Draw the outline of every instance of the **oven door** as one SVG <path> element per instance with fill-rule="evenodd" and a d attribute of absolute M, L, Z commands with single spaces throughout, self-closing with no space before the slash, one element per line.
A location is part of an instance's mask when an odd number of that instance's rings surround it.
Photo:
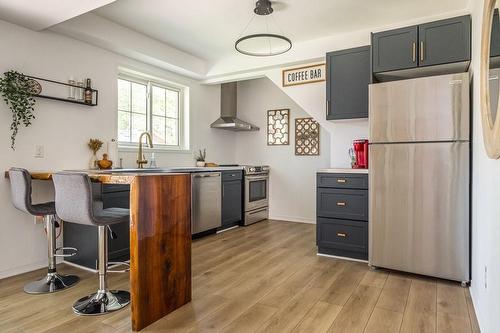
<path fill-rule="evenodd" d="M 245 211 L 266 207 L 268 206 L 268 198 L 269 188 L 268 184 L 269 176 L 267 175 L 245 175 Z"/>

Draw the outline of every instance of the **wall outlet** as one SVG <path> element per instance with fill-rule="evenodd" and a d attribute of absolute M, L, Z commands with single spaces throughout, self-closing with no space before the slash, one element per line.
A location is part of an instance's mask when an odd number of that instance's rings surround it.
<path fill-rule="evenodd" d="M 484 269 L 484 287 L 486 290 L 488 285 L 487 272 L 487 266 L 485 266 Z"/>
<path fill-rule="evenodd" d="M 35 144 L 35 150 L 34 157 L 37 158 L 44 158 L 44 146 L 42 145 L 37 144 L 36 146 Z"/>
<path fill-rule="evenodd" d="M 34 223 L 37 224 L 43 224 L 44 222 L 44 217 L 42 216 L 35 216 L 34 219 Z"/>

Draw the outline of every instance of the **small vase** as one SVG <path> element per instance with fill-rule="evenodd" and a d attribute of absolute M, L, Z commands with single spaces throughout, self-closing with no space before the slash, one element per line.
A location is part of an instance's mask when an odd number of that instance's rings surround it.
<path fill-rule="evenodd" d="M 97 158 L 96 153 L 93 153 L 89 161 L 89 169 L 91 170 L 95 170 L 99 167 L 97 167 L 97 163 L 98 159 Z"/>
<path fill-rule="evenodd" d="M 203 161 L 197 161 L 196 164 L 197 167 L 204 167 L 205 166 L 205 162 Z"/>

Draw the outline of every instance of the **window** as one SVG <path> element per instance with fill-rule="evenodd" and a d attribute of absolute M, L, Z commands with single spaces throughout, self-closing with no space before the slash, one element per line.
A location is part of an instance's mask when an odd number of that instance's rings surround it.
<path fill-rule="evenodd" d="M 182 122 L 183 118 L 182 105 L 183 92 L 181 88 L 166 85 L 154 82 L 137 79 L 118 78 L 118 139 L 120 146 L 132 146 L 137 145 L 140 134 L 146 131 L 151 134 L 155 148 L 174 149 L 183 149 L 182 130 L 183 126 Z"/>

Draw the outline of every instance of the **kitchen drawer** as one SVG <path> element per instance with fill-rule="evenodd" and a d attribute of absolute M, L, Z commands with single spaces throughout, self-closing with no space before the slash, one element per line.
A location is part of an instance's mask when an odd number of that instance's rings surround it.
<path fill-rule="evenodd" d="M 359 259 L 366 259 L 368 251 L 368 225 L 362 222 L 338 219 L 318 218 L 317 223 L 317 243 L 320 253 L 344 256 L 355 257 Z"/>
<path fill-rule="evenodd" d="M 240 170 L 237 170 L 233 171 L 223 171 L 222 174 L 222 181 L 228 181 L 237 180 L 241 180 L 243 177 L 243 172 Z"/>
<path fill-rule="evenodd" d="M 317 215 L 320 217 L 324 217 L 355 220 L 368 221 L 368 191 L 366 190 L 340 189 L 326 188 L 317 188 Z"/>
<path fill-rule="evenodd" d="M 350 189 L 368 189 L 368 174 L 351 174 L 329 173 L 317 173 L 317 187 L 331 188 Z"/>

